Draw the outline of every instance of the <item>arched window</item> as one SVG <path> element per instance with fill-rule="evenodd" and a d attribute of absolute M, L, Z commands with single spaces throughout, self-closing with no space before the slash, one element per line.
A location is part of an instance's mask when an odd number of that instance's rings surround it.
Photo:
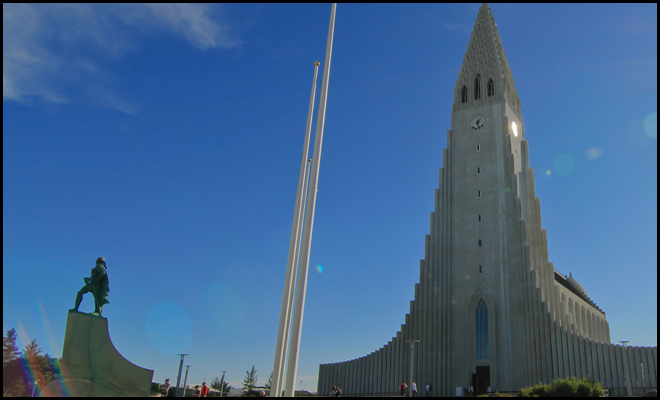
<path fill-rule="evenodd" d="M 480 299 L 477 305 L 475 314 L 476 326 L 476 359 L 489 359 L 489 348 L 488 325 L 488 313 L 486 305 L 483 299 Z"/>
<path fill-rule="evenodd" d="M 476 79 L 475 77 L 474 90 L 474 99 L 476 100 L 481 98 L 480 91 L 480 87 L 481 79 L 480 75 L 477 75 Z"/>
<path fill-rule="evenodd" d="M 495 93 L 494 87 L 494 83 L 492 79 L 489 79 L 487 86 L 487 90 L 488 94 L 489 97 L 494 95 Z"/>
<path fill-rule="evenodd" d="M 463 86 L 462 90 L 461 91 L 461 103 L 463 103 L 467 102 L 468 94 L 466 86 Z"/>

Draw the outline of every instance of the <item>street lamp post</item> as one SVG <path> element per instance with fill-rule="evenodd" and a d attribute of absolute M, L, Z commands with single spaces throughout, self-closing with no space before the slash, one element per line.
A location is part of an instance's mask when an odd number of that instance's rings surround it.
<path fill-rule="evenodd" d="M 188 373 L 190 366 L 191 365 L 185 365 L 186 369 L 185 378 L 184 376 L 183 390 L 182 397 L 185 397 L 185 393 L 187 380 Z"/>
<path fill-rule="evenodd" d="M 220 371 L 224 373 L 223 374 L 221 378 L 220 385 L 220 397 L 223 397 L 224 382 L 225 372 L 227 371 Z"/>
<path fill-rule="evenodd" d="M 33 390 L 31 396 L 32 397 L 34 397 L 34 393 L 38 383 L 39 383 L 39 380 L 35 380 L 34 383 Z"/>
<path fill-rule="evenodd" d="M 412 386 L 413 381 L 414 371 L 413 372 L 414 364 L 414 344 L 420 340 L 407 340 L 405 341 L 410 343 L 410 374 L 409 386 L 410 390 L 410 397 L 414 396 L 412 391 L 413 385 Z"/>
<path fill-rule="evenodd" d="M 629 384 L 630 374 L 629 370 L 629 366 L 627 350 L 627 344 L 629 341 L 624 340 L 619 342 L 623 347 L 624 371 L 624 383 L 626 391 L 626 395 L 629 397 L 632 397 L 632 389 Z"/>
<path fill-rule="evenodd" d="M 185 356 L 189 354 L 177 354 L 181 357 L 180 362 L 177 379 L 177 384 L 175 393 L 175 397 L 178 397 L 178 393 L 181 375 L 184 359 Z"/>

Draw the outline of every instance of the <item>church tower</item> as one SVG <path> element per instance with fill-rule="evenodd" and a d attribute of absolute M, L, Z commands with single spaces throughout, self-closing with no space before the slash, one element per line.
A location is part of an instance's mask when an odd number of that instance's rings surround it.
<path fill-rule="evenodd" d="M 424 259 L 420 261 L 420 281 L 415 286 L 415 296 L 399 332 L 379 350 L 353 360 L 320 365 L 318 394 L 327 394 L 332 386 L 338 386 L 347 394 L 386 394 L 396 392 L 402 381 L 409 383 L 411 374 L 421 392 L 427 383 L 432 383 L 434 396 L 452 396 L 466 384 L 472 385 L 477 393 L 489 391 L 512 391 L 541 382 L 550 383 L 556 378 L 575 376 L 603 381 L 603 387 L 622 388 L 626 359 L 620 346 L 611 345 L 605 313 L 590 299 L 583 288 L 572 276 L 566 277 L 557 272 L 548 260 L 547 237 L 541 225 L 540 201 L 535 195 L 534 172 L 529 165 L 529 153 L 519 98 L 494 18 L 488 4 L 480 7 L 456 83 L 451 116 L 451 129 L 447 131 L 447 148 L 443 150 L 438 188 L 435 192 L 435 208 L 430 217 L 430 233 L 426 235 Z M 655 355 L 649 347 L 642 350 Z M 631 365 L 639 365 L 634 357 Z"/>

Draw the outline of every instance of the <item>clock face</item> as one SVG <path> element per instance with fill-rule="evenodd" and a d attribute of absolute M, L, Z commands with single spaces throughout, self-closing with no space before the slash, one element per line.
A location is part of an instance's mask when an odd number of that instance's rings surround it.
<path fill-rule="evenodd" d="M 471 120 L 470 125 L 474 130 L 479 129 L 484 126 L 485 122 L 485 118 L 481 115 L 475 115 Z"/>
<path fill-rule="evenodd" d="M 512 130 L 515 137 L 519 136 L 518 135 L 518 131 L 517 124 L 514 122 L 512 122 Z"/>

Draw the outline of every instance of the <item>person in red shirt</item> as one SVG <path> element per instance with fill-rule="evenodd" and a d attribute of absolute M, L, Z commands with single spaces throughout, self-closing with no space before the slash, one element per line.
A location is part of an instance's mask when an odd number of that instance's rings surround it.
<path fill-rule="evenodd" d="M 201 397 L 206 397 L 208 393 L 209 389 L 209 388 L 210 387 L 206 386 L 206 382 L 203 382 L 201 390 Z"/>

